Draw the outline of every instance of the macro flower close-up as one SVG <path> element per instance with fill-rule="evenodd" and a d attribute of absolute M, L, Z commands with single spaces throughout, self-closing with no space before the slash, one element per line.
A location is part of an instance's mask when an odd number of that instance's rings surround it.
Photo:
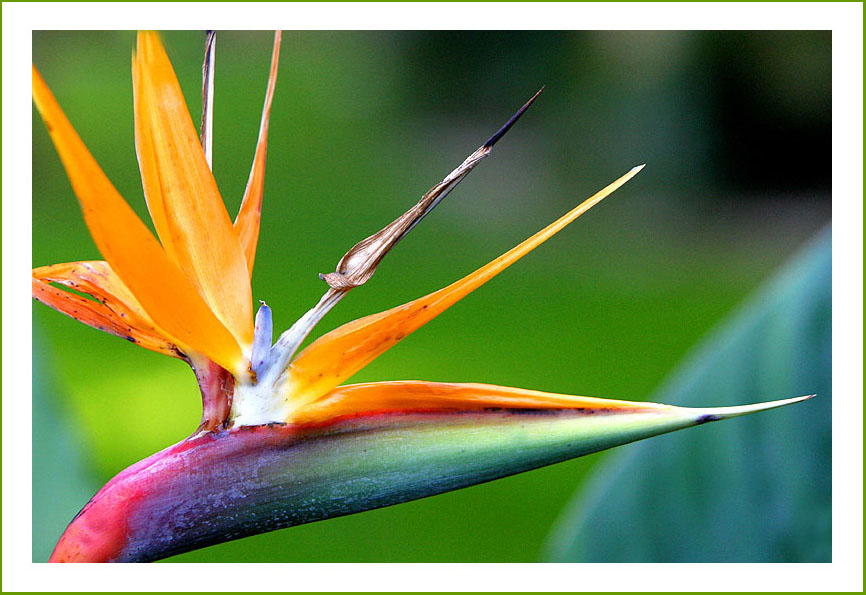
<path fill-rule="evenodd" d="M 106 388 L 84 382 L 65 406 L 82 422 L 79 433 L 99 427 L 85 442 L 106 445 L 156 431 L 163 445 L 121 464 L 101 464 L 111 476 L 57 535 L 50 562 L 138 562 L 159 560 L 291 527 L 273 539 L 290 549 L 297 526 L 383 508 L 485 483 L 662 434 L 812 399 L 809 403 L 759 416 L 767 426 L 732 426 L 742 448 L 772 452 L 789 444 L 784 424 L 798 423 L 798 410 L 829 399 L 824 382 L 791 374 L 791 383 L 775 384 L 727 374 L 726 402 L 688 398 L 672 402 L 587 396 L 602 386 L 594 380 L 583 390 L 580 371 L 597 362 L 611 378 L 625 377 L 656 349 L 671 356 L 703 334 L 713 317 L 681 303 L 670 323 L 681 328 L 702 320 L 696 335 L 668 341 L 650 328 L 633 358 L 603 323 L 593 329 L 592 313 L 604 308 L 625 327 L 637 327 L 627 296 L 641 296 L 648 320 L 662 320 L 673 301 L 650 274 L 622 272 L 625 289 L 618 302 L 590 293 L 555 308 L 586 259 L 606 259 L 604 243 L 551 265 L 516 294 L 505 279 L 481 288 L 580 218 L 582 225 L 613 192 L 629 201 L 641 192 L 643 160 L 623 162 L 580 200 L 554 204 L 560 211 L 553 221 L 508 250 L 484 239 L 484 228 L 523 217 L 515 198 L 468 208 L 437 237 L 410 242 L 453 201 L 472 202 L 454 189 L 474 170 L 492 167 L 490 156 L 531 120 L 555 89 L 557 80 L 542 80 L 518 94 L 499 98 L 510 111 L 488 108 L 493 127 L 473 142 L 474 124 L 456 138 L 476 145 L 451 162 L 452 171 L 415 201 L 388 197 L 379 205 L 363 187 L 382 175 L 360 166 L 329 206 L 313 186 L 330 182 L 286 165 L 285 150 L 298 151 L 291 125 L 310 134 L 309 158 L 319 177 L 349 152 L 340 132 L 319 134 L 319 121 L 342 116 L 347 134 L 363 117 L 348 99 L 318 106 L 311 91 L 282 83 L 288 67 L 291 79 L 313 72 L 319 100 L 334 96 L 326 76 L 346 76 L 344 63 L 323 58 L 314 72 L 305 36 L 278 30 L 271 39 L 215 34 L 188 35 L 138 32 L 131 50 L 131 123 L 105 113 L 106 127 L 132 143 L 141 181 L 113 184 L 115 155 L 103 167 L 88 148 L 93 126 L 64 111 L 65 100 L 34 51 L 32 100 L 72 188 L 49 187 L 67 201 L 75 197 L 100 258 L 50 250 L 53 260 L 33 264 L 32 297 L 67 317 L 191 367 L 201 400 L 199 420 L 185 419 L 188 437 L 176 436 L 173 406 L 190 410 L 191 380 L 175 391 L 171 382 L 156 388 L 163 370 L 180 371 L 180 364 L 146 359 L 126 372 L 129 384 L 109 386 L 120 365 L 102 357 L 82 367 L 86 353 L 64 365 L 86 376 L 102 365 Z M 387 376 L 377 359 L 476 290 L 489 293 L 489 308 L 504 312 L 505 325 L 464 318 L 445 326 L 443 335 Z M 226 73 L 243 73 L 243 94 L 259 97 L 260 120 L 242 134 L 222 133 L 220 110 L 237 100 L 221 89 L 224 60 Z M 545 544 L 550 560 L 567 561 L 586 542 L 570 529 L 591 526 L 591 518 L 562 514 Z M 730 307 L 788 255 L 778 247 L 733 294 L 712 286 L 692 299 L 708 308 L 718 299 Z M 534 185 L 547 189 L 545 176 L 501 161 L 497 178 L 536 201 Z M 99 391 L 154 392 L 150 405 L 93 400 Z M 820 228 L 825 206 L 819 202 L 809 223 L 789 222 L 793 236 L 804 239 Z M 358 34 L 331 39 L 349 55 L 363 43 L 373 53 L 376 40 Z M 569 351 L 569 317 L 580 320 L 588 334 L 580 350 Z M 657 226 L 666 212 L 644 205 L 625 218 Z M 257 64 L 231 52 L 251 39 L 270 62 Z M 727 475 L 727 485 L 763 480 L 763 467 Z M 718 465 L 709 446 L 681 467 Z M 507 386 L 528 386 L 546 376 L 568 378 L 569 390 L 549 381 L 542 390 Z M 34 193 L 42 170 L 58 166 L 34 157 Z M 382 162 L 404 159 L 400 138 Z M 519 325 L 520 316 L 551 323 L 532 330 Z M 730 269 L 743 255 L 726 252 L 719 269 Z M 188 81 L 200 66 L 201 102 Z M 545 492 L 545 483 L 529 480 L 524 495 Z M 454 242 L 465 234 L 474 253 L 466 256 Z M 272 118 L 280 106 L 310 112 Z M 360 87 L 354 101 L 370 100 L 377 92 Z M 40 313 L 37 320 L 60 326 L 60 316 Z M 225 559 L 244 561 L 242 541 Z M 440 367 L 443 381 L 418 380 Z M 243 185 L 235 174 L 243 161 L 249 172 Z M 733 358 L 747 350 L 729 338 Z M 331 227 L 354 235 L 321 237 Z M 79 350 L 75 344 L 56 344 L 55 352 Z M 760 502 L 746 499 L 753 514 L 762 515 Z M 318 238 L 304 236 L 304 225 L 320 230 Z M 334 268 L 314 270 L 324 263 L 342 255 Z M 637 280 L 642 277 L 652 289 L 640 295 Z M 291 290 L 300 274 L 311 285 Z M 703 366 L 723 372 L 726 361 Z M 260 286 L 257 260 L 267 268 Z M 378 291 L 384 302 L 361 297 Z M 390 276 L 394 285 L 378 285 L 380 277 Z M 333 318 L 345 306 L 351 318 Z M 673 243 L 657 253 L 671 256 Z M 593 507 L 579 503 L 579 516 Z M 198 47 L 198 62 L 187 58 Z"/>

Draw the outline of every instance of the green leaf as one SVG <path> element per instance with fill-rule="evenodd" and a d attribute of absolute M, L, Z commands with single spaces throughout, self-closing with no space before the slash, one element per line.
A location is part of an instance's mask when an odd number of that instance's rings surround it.
<path fill-rule="evenodd" d="M 831 240 L 829 228 L 703 343 L 651 400 L 681 405 L 743 403 L 783 395 L 817 393 L 817 397 L 799 406 L 646 442 L 625 449 L 603 462 L 565 510 L 547 541 L 547 560 L 571 562 L 831 562 Z"/>
<path fill-rule="evenodd" d="M 33 400 L 32 437 L 32 561 L 37 562 L 46 562 L 58 539 L 80 508 L 92 495 L 99 486 L 94 473 L 85 465 L 74 430 L 77 425 L 68 423 L 69 415 L 61 415 L 57 412 L 63 405 L 53 374 L 46 362 L 40 334 L 34 328 L 33 339 L 32 396 Z"/>

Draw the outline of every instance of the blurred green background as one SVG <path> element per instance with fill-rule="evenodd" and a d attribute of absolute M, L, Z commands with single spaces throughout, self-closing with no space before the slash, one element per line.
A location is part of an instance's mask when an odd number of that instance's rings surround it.
<path fill-rule="evenodd" d="M 555 238 L 368 366 L 353 381 L 404 379 L 484 382 L 576 394 L 635 400 L 648 398 L 685 353 L 830 220 L 830 131 L 831 35 L 825 32 L 286 32 L 272 116 L 262 229 L 253 283 L 254 298 L 268 300 L 278 329 L 286 328 L 319 298 L 325 287 L 315 274 L 330 271 L 347 249 L 400 214 L 474 150 L 544 83 L 547 87 L 539 100 L 479 167 L 383 263 L 370 283 L 349 295 L 321 324 L 316 334 L 438 289 L 499 255 L 635 165 L 648 163 L 642 174 Z M 182 362 L 153 354 L 34 304 L 34 452 L 62 452 L 71 462 L 58 466 L 56 456 L 34 456 L 34 560 L 45 560 L 64 526 L 87 500 L 72 494 L 92 492 L 124 467 L 187 436 L 199 424 L 200 402 L 193 375 Z M 563 507 L 606 452 L 481 486 L 367 513 L 279 531 L 179 556 L 178 561 L 414 561 L 518 562 L 540 560 L 543 542 Z M 148 223 L 133 145 L 130 56 L 135 40 L 132 32 L 33 32 L 33 59 L 83 139 L 119 190 Z M 264 95 L 272 37 L 271 32 L 218 32 L 217 48 L 214 171 L 230 213 L 236 213 L 249 171 Z M 33 266 L 98 257 L 51 141 L 33 110 Z M 164 32 L 164 40 L 196 122 L 200 114 L 200 72 L 204 32 Z"/>

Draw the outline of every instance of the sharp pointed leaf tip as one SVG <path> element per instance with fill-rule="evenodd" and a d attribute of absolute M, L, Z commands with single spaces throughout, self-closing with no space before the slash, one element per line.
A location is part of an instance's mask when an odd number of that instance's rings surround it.
<path fill-rule="evenodd" d="M 433 187 L 411 208 L 384 228 L 354 245 L 339 261 L 335 273 L 319 274 L 319 278 L 326 282 L 330 288 L 338 290 L 348 290 L 366 283 L 371 278 L 379 264 L 386 254 L 425 217 L 471 172 L 474 167 L 490 153 L 492 147 L 510 128 L 535 100 L 544 88 L 544 86 L 517 111 L 499 131 L 468 157 L 441 182 Z"/>
<path fill-rule="evenodd" d="M 507 133 L 517 120 L 521 117 L 537 98 L 545 88 L 543 85 L 498 131 L 485 142 L 483 146 L 487 148 L 491 147 Z"/>
<path fill-rule="evenodd" d="M 697 416 L 698 423 L 703 423 L 725 419 L 777 408 L 808 400 L 816 396 L 815 394 L 767 402 L 746 405 L 709 408 L 695 408 L 691 409 Z"/>

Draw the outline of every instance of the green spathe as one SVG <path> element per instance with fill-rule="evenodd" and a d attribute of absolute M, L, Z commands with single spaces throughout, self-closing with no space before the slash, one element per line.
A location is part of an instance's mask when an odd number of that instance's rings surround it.
<path fill-rule="evenodd" d="M 740 407 L 691 409 L 636 403 L 634 408 L 534 409 L 499 409 L 478 411 L 412 412 L 361 416 L 326 425 L 301 427 L 274 424 L 239 428 L 219 433 L 204 433 L 172 447 L 124 471 L 102 489 L 74 521 L 67 532 L 79 539 L 92 537 L 115 547 L 102 550 L 111 561 L 148 561 L 258 533 L 400 503 L 488 481 L 675 430 L 796 402 L 808 397 Z"/>

